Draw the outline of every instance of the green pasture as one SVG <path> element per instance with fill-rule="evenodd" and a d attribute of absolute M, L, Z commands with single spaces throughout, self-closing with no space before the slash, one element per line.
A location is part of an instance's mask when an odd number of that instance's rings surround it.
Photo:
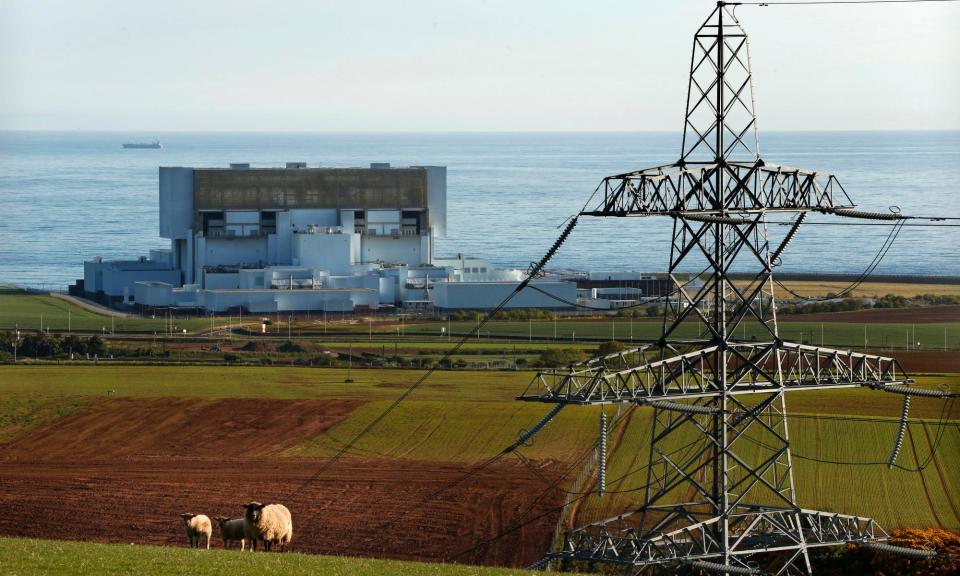
<path fill-rule="evenodd" d="M 0 330 L 12 330 L 18 328 L 22 331 L 37 331 L 41 328 L 57 332 L 70 330 L 83 331 L 96 331 L 110 333 L 111 329 L 116 332 L 164 332 L 166 324 L 164 318 L 114 317 L 111 325 L 111 317 L 91 311 L 64 300 L 47 295 L 29 293 L 21 290 L 0 287 Z M 209 325 L 209 319 L 199 318 L 178 318 L 174 321 L 177 331 L 182 329 L 193 330 Z"/>
<path fill-rule="evenodd" d="M 280 576 L 314 576 L 318 574 L 333 576 L 387 576 L 391 575 L 414 576 L 504 576 L 536 573 L 516 570 L 445 564 L 437 564 L 312 555 L 296 553 L 272 554 L 241 553 L 237 551 L 213 550 L 119 544 L 108 544 L 47 540 L 0 538 L 0 572 L 10 576 L 102 576 L 140 574 L 155 576 L 209 576 L 227 574 L 238 576 L 270 574 Z"/>
<path fill-rule="evenodd" d="M 855 422 L 830 416 L 798 413 L 788 421 L 798 502 L 804 508 L 856 515 L 870 515 L 885 529 L 938 526 L 954 531 L 960 530 L 960 484 L 956 480 L 960 471 L 960 422 L 953 420 L 942 426 L 934 419 L 911 423 L 897 463 L 905 468 L 888 469 L 886 464 L 898 427 L 897 418 L 873 419 Z M 650 411 L 638 409 L 610 433 L 611 443 L 620 438 L 608 458 L 606 495 L 593 494 L 583 499 L 578 508 L 576 522 L 582 524 L 619 514 L 635 507 L 643 495 L 642 488 L 646 485 L 649 450 Z M 768 436 L 753 428 L 734 444 L 733 451 L 747 462 L 761 462 L 772 454 Z M 697 449 L 706 446 L 691 431 L 684 430 L 684 436 L 674 438 L 659 447 L 673 460 L 694 457 Z M 690 485 L 683 485 L 670 494 L 690 498 L 694 494 Z M 926 468 L 932 445 L 938 448 Z M 585 486 L 587 490 L 596 487 L 592 482 Z"/>

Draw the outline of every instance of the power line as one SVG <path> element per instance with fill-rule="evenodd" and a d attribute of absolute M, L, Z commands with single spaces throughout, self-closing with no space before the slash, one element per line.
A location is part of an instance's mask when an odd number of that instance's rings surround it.
<path fill-rule="evenodd" d="M 841 290 L 835 297 L 844 297 L 850 294 L 867 280 L 870 275 L 875 271 L 896 240 L 903 226 L 902 221 L 898 221 L 892 228 L 877 254 L 874 257 L 863 272 L 859 274 L 855 280 Z M 803 299 L 810 299 L 799 294 L 789 288 L 782 282 L 774 278 L 774 282 L 783 289 L 795 297 Z M 814 300 L 827 300 L 832 298 L 814 298 Z"/>
<path fill-rule="evenodd" d="M 850 226 L 890 226 L 886 223 L 860 222 L 808 222 L 803 223 L 806 226 L 811 225 Z M 960 227 L 960 224 L 940 224 L 924 223 L 920 224 L 902 223 L 902 227 L 934 228 L 949 227 Z M 769 224 L 773 225 L 788 226 L 792 226 L 793 222 L 770 221 Z"/>
<path fill-rule="evenodd" d="M 955 398 L 951 397 L 948 401 L 944 403 L 936 426 L 938 428 L 936 437 L 930 445 L 929 453 L 921 464 L 917 459 L 918 466 L 910 467 L 894 464 L 895 468 L 907 472 L 922 472 L 931 464 L 942 442 L 946 430 L 950 425 L 957 426 L 959 424 L 949 422 L 949 416 L 952 410 L 953 402 Z M 793 457 L 803 460 L 832 465 L 861 466 L 888 465 L 888 460 L 876 461 L 855 461 L 826 459 L 805 455 L 794 450 L 790 452 Z M 761 447 L 770 450 L 778 449 L 747 434 L 743 438 Z M 813 419 L 825 419 L 829 417 L 791 415 L 787 418 L 794 418 L 801 417 Z M 832 418 L 836 420 L 855 421 L 861 421 L 864 419 L 836 417 Z M 914 419 L 914 423 L 918 423 L 925 426 L 934 424 Z M 894 420 L 883 420 L 884 423 L 896 424 Z M 879 418 L 872 421 L 881 421 Z"/>

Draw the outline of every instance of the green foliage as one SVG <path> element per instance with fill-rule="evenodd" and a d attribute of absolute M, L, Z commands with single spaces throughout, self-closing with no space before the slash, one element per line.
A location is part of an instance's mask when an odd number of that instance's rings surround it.
<path fill-rule="evenodd" d="M 278 352 L 291 353 L 299 353 L 304 351 L 304 348 L 302 346 L 291 340 L 287 340 L 277 347 Z"/>
<path fill-rule="evenodd" d="M 927 305 L 935 306 L 950 305 L 960 305 L 960 297 L 952 295 L 945 295 L 923 294 L 914 299 Z"/>
<path fill-rule="evenodd" d="M 610 340 L 600 344 L 597 351 L 598 355 L 605 356 L 618 353 L 626 349 L 626 346 L 621 342 L 614 340 Z"/>
<path fill-rule="evenodd" d="M 924 294 L 911 299 L 901 295 L 889 294 L 875 298 L 871 301 L 860 298 L 847 298 L 839 299 L 833 293 L 827 296 L 833 300 L 808 303 L 789 304 L 779 307 L 779 312 L 783 314 L 799 314 L 852 311 L 874 308 L 881 309 L 894 309 L 921 306 L 940 306 L 960 304 L 960 297 L 949 295 L 942 295 Z"/>
<path fill-rule="evenodd" d="M 234 353 L 228 353 L 223 354 L 224 361 L 228 363 L 233 364 L 240 362 L 240 356 Z"/>
<path fill-rule="evenodd" d="M 84 339 L 71 335 L 64 337 L 58 334 L 50 334 L 38 332 L 22 333 L 16 345 L 16 351 L 19 356 L 24 357 L 53 358 L 70 354 L 85 354 L 101 356 L 105 356 L 108 352 L 105 341 L 97 335 Z M 0 352 L 13 352 L 15 343 L 15 332 L 0 332 Z"/>
<path fill-rule="evenodd" d="M 661 317 L 663 313 L 663 308 L 655 305 L 651 305 L 649 306 L 638 306 L 619 309 L 616 314 L 617 317 L 642 318 L 654 318 Z"/>
<path fill-rule="evenodd" d="M 953 576 L 960 573 L 960 536 L 941 529 L 923 529 L 919 530 L 896 530 L 887 543 L 895 546 L 923 550 L 938 550 L 939 556 L 932 559 L 916 559 L 872 550 L 857 546 L 837 547 L 818 550 L 812 558 L 818 574 L 825 576 L 843 576 L 851 574 L 882 574 L 886 576 Z"/>
<path fill-rule="evenodd" d="M 586 354 L 582 351 L 578 349 L 568 348 L 562 348 L 560 349 L 549 349 L 545 350 L 540 354 L 539 361 L 539 365 L 545 367 L 558 367 L 567 366 L 582 361 L 586 358 Z"/>
<path fill-rule="evenodd" d="M 94 355 L 103 356 L 107 354 L 108 350 L 105 341 L 100 336 L 94 335 L 86 341 L 86 353 L 92 356 Z"/>
<path fill-rule="evenodd" d="M 496 313 L 493 317 L 494 320 L 508 321 L 531 320 L 549 320 L 555 318 L 556 314 L 546 310 L 537 308 L 529 308 L 525 309 L 502 310 Z M 482 312 L 466 310 L 456 310 L 449 313 L 449 318 L 454 321 L 476 321 L 477 317 L 483 318 L 487 312 Z"/>
<path fill-rule="evenodd" d="M 911 306 L 911 300 L 901 296 L 889 294 L 875 300 L 873 306 L 875 308 L 905 308 Z"/>
<path fill-rule="evenodd" d="M 818 302 L 806 304 L 793 304 L 781 306 L 778 309 L 781 314 L 805 314 L 814 313 L 833 312 L 854 311 L 863 309 L 865 305 L 864 301 L 859 298 L 848 298 L 840 300 L 835 300 Z"/>
<path fill-rule="evenodd" d="M 324 367 L 330 367 L 336 365 L 336 360 L 332 354 L 325 354 L 315 357 L 311 361 L 311 365 L 315 366 Z"/>

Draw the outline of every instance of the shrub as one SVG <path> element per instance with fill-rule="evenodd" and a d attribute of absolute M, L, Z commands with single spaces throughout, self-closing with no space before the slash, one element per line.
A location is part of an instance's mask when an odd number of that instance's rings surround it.
<path fill-rule="evenodd" d="M 93 355 L 103 356 L 107 354 L 108 350 L 105 341 L 100 336 L 94 335 L 86 341 L 86 353 Z"/>
<path fill-rule="evenodd" d="M 601 343 L 598 349 L 598 354 L 602 356 L 606 356 L 620 352 L 626 349 L 626 346 L 622 343 L 615 340 L 605 342 Z"/>
<path fill-rule="evenodd" d="M 549 349 L 542 352 L 539 358 L 539 365 L 546 367 L 557 367 L 566 366 L 581 361 L 585 358 L 585 354 L 581 350 L 577 349 L 564 348 L 562 349 Z"/>
<path fill-rule="evenodd" d="M 226 353 L 222 356 L 226 362 L 232 364 L 240 362 L 240 356 L 234 353 Z"/>
<path fill-rule="evenodd" d="M 895 546 L 918 549 L 936 549 L 941 555 L 932 559 L 913 559 L 897 555 L 875 551 L 857 546 L 849 545 L 845 548 L 822 549 L 815 554 L 813 558 L 817 573 L 827 576 L 837 576 L 851 574 L 882 574 L 888 576 L 944 576 L 957 574 L 960 569 L 960 537 L 946 530 L 935 528 L 923 529 L 898 530 L 893 533 L 888 543 Z"/>
<path fill-rule="evenodd" d="M 272 343 L 265 341 L 248 341 L 240 350 L 251 352 L 272 352 L 277 351 L 275 347 Z"/>
<path fill-rule="evenodd" d="M 283 342 L 280 346 L 276 347 L 279 352 L 288 353 L 299 353 L 304 351 L 304 348 L 298 344 L 290 340 Z"/>

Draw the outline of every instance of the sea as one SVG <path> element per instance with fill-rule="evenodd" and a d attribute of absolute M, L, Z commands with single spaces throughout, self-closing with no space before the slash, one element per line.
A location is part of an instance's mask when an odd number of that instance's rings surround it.
<path fill-rule="evenodd" d="M 117 133 L 0 131 L 0 283 L 47 290 L 61 290 L 82 276 L 84 261 L 95 257 L 127 260 L 170 245 L 158 235 L 158 166 L 224 167 L 238 161 L 272 168 L 293 161 L 328 167 L 368 166 L 372 162 L 390 162 L 393 166 L 440 165 L 448 167 L 447 234 L 435 241 L 435 255 L 464 254 L 487 258 L 497 267 L 524 267 L 541 258 L 558 236 L 566 219 L 580 210 L 604 177 L 677 161 L 681 144 L 679 133 Z M 860 210 L 878 212 L 898 210 L 907 215 L 960 217 L 960 132 L 955 131 L 871 132 L 771 132 L 760 135 L 764 161 L 833 173 Z M 667 218 L 584 218 L 550 264 L 550 269 L 659 272 L 668 269 L 672 224 Z M 891 235 L 891 225 L 852 226 L 850 219 L 815 215 L 791 243 L 778 270 L 785 272 L 861 273 L 869 269 Z M 873 270 L 876 274 L 960 275 L 960 220 L 903 228 Z M 161 140 L 164 149 L 122 149 L 123 142 Z M 771 235 L 782 234 L 787 227 L 773 225 Z M 842 221 L 843 225 L 815 224 Z"/>

